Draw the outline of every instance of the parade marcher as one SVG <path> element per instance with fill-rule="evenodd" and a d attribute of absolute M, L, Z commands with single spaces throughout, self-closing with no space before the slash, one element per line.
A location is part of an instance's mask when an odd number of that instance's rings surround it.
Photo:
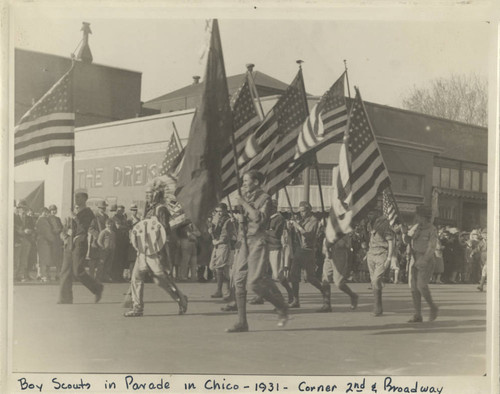
<path fill-rule="evenodd" d="M 38 262 L 37 279 L 43 282 L 48 282 L 48 267 L 50 267 L 52 259 L 51 250 L 51 246 L 54 241 L 54 235 L 48 219 L 50 213 L 49 209 L 44 207 L 41 211 L 41 214 L 37 221 L 35 226 L 38 256 Z"/>
<path fill-rule="evenodd" d="M 28 269 L 30 251 L 32 247 L 32 243 L 31 239 L 34 233 L 34 224 L 31 217 L 27 216 L 28 207 L 25 201 L 21 199 L 17 206 L 17 212 L 14 217 L 15 241 L 18 245 L 15 249 L 15 264 L 14 279 L 23 282 L 29 279 L 29 267 Z"/>
<path fill-rule="evenodd" d="M 225 203 L 219 203 L 215 210 L 215 213 L 210 226 L 208 230 L 212 237 L 212 241 L 213 249 L 211 258 L 210 267 L 215 273 L 217 284 L 216 292 L 210 298 L 220 298 L 224 297 L 223 290 L 224 283 L 226 287 L 225 297 L 229 297 L 230 291 L 230 271 L 232 267 L 233 259 L 234 255 L 231 244 L 235 238 L 235 231 L 234 226 Z"/>
<path fill-rule="evenodd" d="M 382 279 L 386 271 L 390 266 L 394 245 L 394 234 L 387 219 L 380 210 L 376 209 L 369 212 L 368 221 L 368 228 L 370 235 L 369 248 L 366 256 L 369 270 L 371 283 L 374 299 L 374 307 L 373 316 L 381 316 L 383 312 L 382 299 L 382 287 L 383 289 Z"/>
<path fill-rule="evenodd" d="M 72 217 L 66 219 L 63 231 L 64 243 L 64 252 L 63 263 L 61 271 L 61 278 L 59 299 L 57 304 L 73 304 L 73 299 L 72 284 L 74 279 L 78 280 L 94 294 L 96 303 L 100 301 L 103 291 L 103 285 L 92 278 L 85 272 L 85 257 L 87 253 L 88 245 L 88 232 L 91 224 L 95 217 L 91 209 L 85 205 L 89 195 L 84 191 L 77 191 L 74 196 L 75 204 L 75 210 Z"/>
<path fill-rule="evenodd" d="M 123 273 L 124 269 L 128 268 L 128 248 L 130 243 L 129 238 L 129 230 L 127 217 L 125 213 L 125 207 L 122 205 L 118 205 L 115 215 L 110 219 L 114 222 L 116 238 L 116 246 L 111 271 L 111 277 L 115 282 L 119 282 L 123 281 Z"/>
<path fill-rule="evenodd" d="M 357 308 L 359 296 L 350 289 L 346 282 L 346 277 L 349 264 L 349 255 L 352 253 L 350 235 L 344 235 L 332 244 L 328 242 L 325 237 L 323 244 L 323 251 L 325 258 L 323 269 L 322 288 L 323 286 L 323 305 L 317 312 L 331 312 L 331 294 L 330 281 L 333 281 L 339 290 L 349 295 L 351 303 L 351 309 L 353 310 Z"/>
<path fill-rule="evenodd" d="M 484 286 L 486 282 L 487 276 L 487 232 L 485 228 L 481 234 L 480 233 L 479 247 L 481 263 L 482 267 L 481 268 L 481 276 L 480 283 L 477 289 L 482 292 L 484 290 Z"/>
<path fill-rule="evenodd" d="M 291 281 L 294 300 L 289 306 L 291 308 L 300 308 L 299 293 L 299 285 L 301 277 L 301 270 L 305 269 L 307 282 L 309 282 L 321 292 L 324 297 L 321 281 L 316 277 L 315 273 L 316 267 L 315 250 L 317 246 L 319 223 L 315 216 L 312 213 L 312 206 L 306 201 L 299 202 L 299 211 L 301 218 L 300 222 L 295 220 L 290 221 L 299 238 L 299 245 L 295 247 L 291 268 L 285 267 L 285 275 Z"/>
<path fill-rule="evenodd" d="M 110 218 L 106 222 L 105 228 L 99 234 L 97 242 L 100 249 L 101 254 L 99 267 L 109 267 L 113 260 L 116 248 L 116 236 L 114 228 L 114 223 Z"/>
<path fill-rule="evenodd" d="M 225 331 L 230 332 L 245 332 L 249 329 L 247 320 L 246 311 L 247 282 L 252 291 L 275 306 L 279 317 L 278 326 L 284 326 L 288 319 L 288 307 L 282 295 L 269 275 L 269 254 L 266 236 L 271 209 L 271 198 L 262 190 L 261 186 L 265 177 L 258 171 L 251 170 L 244 174 L 243 181 L 242 194 L 239 198 L 238 204 L 243 207 L 243 212 L 237 215 L 240 227 L 245 236 L 234 264 L 234 279 L 236 300 L 239 321 L 232 327 Z"/>
<path fill-rule="evenodd" d="M 128 262 L 128 267 L 124 271 L 124 279 L 130 280 L 132 271 L 137 255 L 135 248 L 129 243 L 127 260 Z M 130 207 L 131 214 L 128 220 L 129 236 L 129 240 L 132 229 L 141 219 L 138 213 L 138 208 L 136 204 L 132 204 Z"/>
<path fill-rule="evenodd" d="M 63 254 L 63 242 L 61 238 L 61 234 L 63 229 L 62 221 L 57 215 L 57 205 L 49 205 L 50 216 L 49 214 L 48 219 L 53 235 L 53 241 L 51 244 L 51 250 L 52 264 L 56 267 L 56 271 L 55 277 L 57 281 L 59 278 L 62 264 Z"/>
<path fill-rule="evenodd" d="M 98 239 L 99 235 L 106 227 L 106 222 L 110 219 L 106 213 L 107 203 L 103 199 L 97 203 L 97 211 L 94 213 L 95 217 L 89 229 L 89 248 L 88 252 L 89 266 L 89 275 L 100 282 L 112 282 L 111 275 L 111 262 L 107 261 L 106 265 L 102 266 L 102 251 L 98 244 Z"/>
<path fill-rule="evenodd" d="M 429 206 L 417 206 L 416 211 L 416 217 L 417 227 L 413 229 L 412 233 L 407 234 L 411 237 L 411 247 L 413 258 L 410 269 L 410 285 L 412 294 L 413 304 L 415 311 L 414 316 L 407 322 L 414 323 L 423 322 L 421 311 L 421 297 L 423 297 L 430 307 L 430 314 L 429 321 L 433 321 L 437 318 L 438 308 L 433 301 L 428 284 L 434 269 L 434 257 L 436 248 L 437 236 L 437 230 L 431 222 L 432 210 Z"/>
<path fill-rule="evenodd" d="M 172 236 L 169 222 L 170 214 L 164 203 L 165 182 L 158 178 L 146 189 L 146 209 L 144 217 L 131 231 L 131 241 L 137 251 L 137 257 L 131 277 L 131 290 L 133 305 L 132 309 L 124 313 L 124 317 L 138 317 L 143 316 L 144 303 L 143 299 L 144 291 L 144 275 L 148 272 L 152 274 L 154 282 L 168 293 L 179 304 L 179 314 L 183 314 L 187 311 L 188 299 L 179 289 L 169 274 L 165 270 L 166 263 L 161 261 L 168 259 L 168 237 Z"/>

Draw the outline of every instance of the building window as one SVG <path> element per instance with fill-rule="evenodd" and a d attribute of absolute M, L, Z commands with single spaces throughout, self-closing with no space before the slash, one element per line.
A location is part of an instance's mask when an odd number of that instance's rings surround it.
<path fill-rule="evenodd" d="M 449 187 L 453 189 L 459 189 L 459 170 L 457 169 L 450 169 L 450 185 Z"/>
<path fill-rule="evenodd" d="M 448 188 L 450 187 L 450 169 L 448 168 L 441 168 L 441 187 Z"/>
<path fill-rule="evenodd" d="M 484 172 L 482 174 L 482 192 L 487 193 L 487 174 L 488 173 Z"/>
<path fill-rule="evenodd" d="M 480 173 L 477 171 L 472 171 L 472 190 L 475 191 L 480 191 Z"/>
<path fill-rule="evenodd" d="M 440 180 L 441 168 L 439 167 L 433 167 L 433 171 L 432 186 L 439 187 L 440 185 Z"/>
<path fill-rule="evenodd" d="M 463 189 L 466 190 L 470 190 L 471 188 L 471 171 L 469 170 L 463 170 Z"/>
<path fill-rule="evenodd" d="M 412 174 L 400 173 L 391 173 L 390 175 L 392 183 L 392 188 L 394 192 L 404 193 L 409 194 L 418 195 L 422 195 L 422 176 Z"/>

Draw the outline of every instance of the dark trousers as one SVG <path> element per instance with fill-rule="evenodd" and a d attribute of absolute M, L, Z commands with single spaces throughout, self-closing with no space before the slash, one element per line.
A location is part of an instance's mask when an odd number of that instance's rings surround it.
<path fill-rule="evenodd" d="M 87 237 L 77 237 L 73 243 L 73 248 L 70 250 L 70 244 L 66 245 L 64 250 L 63 261 L 61 272 L 59 302 L 69 303 L 73 301 L 73 297 L 72 286 L 73 280 L 78 280 L 94 294 L 96 294 L 99 290 L 101 285 L 87 274 L 85 270 L 85 258 L 87 251 Z"/>

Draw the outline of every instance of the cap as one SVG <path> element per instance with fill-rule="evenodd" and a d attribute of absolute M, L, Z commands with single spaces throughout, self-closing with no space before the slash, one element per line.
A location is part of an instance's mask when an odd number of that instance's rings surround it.
<path fill-rule="evenodd" d="M 123 205 L 119 205 L 118 204 L 117 209 L 120 209 L 125 210 L 125 206 Z"/>
<path fill-rule="evenodd" d="M 432 217 L 432 209 L 430 206 L 422 205 L 418 205 L 416 208 L 416 214 L 422 217 L 428 218 Z"/>
<path fill-rule="evenodd" d="M 28 208 L 28 206 L 25 200 L 20 200 L 17 205 L 18 208 Z"/>
<path fill-rule="evenodd" d="M 136 204 L 132 204 L 130 207 L 130 211 L 138 211 L 138 208 Z"/>
<path fill-rule="evenodd" d="M 116 204 L 112 204 L 110 207 L 110 211 L 113 212 L 117 211 L 117 206 Z"/>
<path fill-rule="evenodd" d="M 98 208 L 106 208 L 108 204 L 107 204 L 105 200 L 102 200 L 98 202 L 97 207 Z"/>
<path fill-rule="evenodd" d="M 48 207 L 48 208 L 50 211 L 55 210 L 57 210 L 57 206 L 53 204 Z"/>

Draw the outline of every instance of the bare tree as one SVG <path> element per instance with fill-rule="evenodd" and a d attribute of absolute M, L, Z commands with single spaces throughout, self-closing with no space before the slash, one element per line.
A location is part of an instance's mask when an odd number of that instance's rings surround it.
<path fill-rule="evenodd" d="M 412 87 L 403 98 L 403 107 L 410 110 L 475 125 L 487 126 L 487 82 L 486 78 L 481 77 L 476 74 L 462 75 L 454 74 L 447 78 L 440 78 L 430 81 L 428 85 L 423 87 Z"/>

